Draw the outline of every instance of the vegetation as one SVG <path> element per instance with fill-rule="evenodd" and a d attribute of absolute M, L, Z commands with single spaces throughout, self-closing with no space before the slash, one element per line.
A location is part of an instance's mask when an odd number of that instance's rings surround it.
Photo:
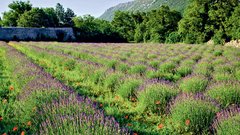
<path fill-rule="evenodd" d="M 17 133 L 39 133 L 43 132 L 47 134 L 51 132 L 64 134 L 68 131 L 73 133 L 88 134 L 98 133 L 121 134 L 133 133 L 141 134 L 212 134 L 216 129 L 220 133 L 221 128 L 212 128 L 220 110 L 229 108 L 233 105 L 239 105 L 239 85 L 238 81 L 235 77 L 240 65 L 237 60 L 239 49 L 224 46 L 212 45 L 167 45 L 145 44 L 101 44 L 40 42 L 9 42 L 10 47 L 6 45 L 1 45 L 3 65 L 8 65 L 1 67 L 6 71 L 3 76 L 9 76 L 10 78 L 3 82 L 4 90 L 0 93 L 5 93 L 1 99 L 3 106 L 1 113 L 2 120 L 0 123 L 2 133 L 14 133 L 13 128 L 18 127 Z M 216 80 L 214 76 L 218 73 L 228 73 L 234 77 L 227 80 Z M 181 70 L 184 65 L 188 67 L 192 71 L 186 73 Z M 230 132 L 234 124 L 223 124 L 222 128 L 226 125 Z M 237 119 L 228 117 L 230 122 L 237 122 Z M 26 62 L 31 65 L 32 64 L 29 60 L 39 65 L 26 66 Z M 221 50 L 221 55 L 215 55 L 215 52 Z M 77 97 L 78 94 L 89 98 Z M 27 126 L 29 120 L 31 123 L 31 127 Z M 43 67 L 44 71 L 40 70 L 38 66 Z M 31 110 L 36 107 L 36 112 Z M 102 124 L 102 119 L 104 119 L 105 124 Z M 54 111 L 60 115 L 55 115 Z M 27 60 L 24 55 L 28 56 Z"/>

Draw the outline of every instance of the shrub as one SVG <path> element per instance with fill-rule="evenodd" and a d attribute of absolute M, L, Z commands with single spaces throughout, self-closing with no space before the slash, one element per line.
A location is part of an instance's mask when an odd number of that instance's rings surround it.
<path fill-rule="evenodd" d="M 174 74 L 173 73 L 169 73 L 158 71 L 148 71 L 146 74 L 147 78 L 151 79 L 155 79 L 153 78 L 160 80 L 161 80 L 164 79 L 162 80 L 174 81 Z"/>
<path fill-rule="evenodd" d="M 129 73 L 138 74 L 143 75 L 146 71 L 147 67 L 146 69 L 146 66 L 142 65 L 134 65 L 136 66 L 132 66 L 129 71 Z"/>
<path fill-rule="evenodd" d="M 214 56 L 222 56 L 223 52 L 222 50 L 216 50 L 213 52 Z"/>
<path fill-rule="evenodd" d="M 73 59 L 66 61 L 64 65 L 66 69 L 71 71 L 72 70 L 75 68 L 76 63 L 77 62 Z"/>
<path fill-rule="evenodd" d="M 231 104 L 239 104 L 240 102 L 240 92 L 239 85 L 240 87 L 239 83 L 227 83 L 221 82 L 223 83 L 219 83 L 212 86 L 208 89 L 207 94 L 208 95 L 212 98 L 218 101 L 225 107 Z"/>
<path fill-rule="evenodd" d="M 107 88 L 111 90 L 112 92 L 119 86 L 121 77 L 122 77 L 122 74 L 116 73 L 112 74 L 111 74 L 107 76 L 106 77 L 104 81 L 104 85 L 106 89 Z"/>
<path fill-rule="evenodd" d="M 172 62 L 166 62 L 164 63 L 159 66 L 159 70 L 162 72 L 172 72 L 176 66 L 176 64 Z"/>
<path fill-rule="evenodd" d="M 188 94 L 184 94 L 180 95 L 173 101 L 171 105 L 170 110 L 172 121 L 176 122 L 176 125 L 179 125 L 179 127 L 174 127 L 178 130 L 182 130 L 182 132 L 188 131 L 186 132 L 192 132 L 195 134 L 200 134 L 206 132 L 210 126 L 212 122 L 217 111 L 219 110 L 215 103 L 210 100 L 210 99 L 205 97 L 201 94 L 194 95 Z"/>
<path fill-rule="evenodd" d="M 235 135 L 239 134 L 240 129 L 239 125 L 240 119 L 240 108 L 234 106 L 217 113 L 217 115 L 215 121 L 214 121 L 212 126 L 215 133 L 219 135 L 226 135 L 228 134 Z"/>
<path fill-rule="evenodd" d="M 160 63 L 158 62 L 160 61 L 153 61 L 149 62 L 149 65 L 154 68 L 157 69 Z"/>
<path fill-rule="evenodd" d="M 165 43 L 172 44 L 180 42 L 182 37 L 181 36 L 178 32 L 174 32 L 170 33 L 168 37 L 166 39 Z"/>
<path fill-rule="evenodd" d="M 130 98 L 128 97 L 133 96 L 134 91 L 140 86 L 141 82 L 140 80 L 132 79 L 127 79 L 121 86 L 120 84 L 120 88 L 117 90 L 116 94 L 124 98 Z"/>
<path fill-rule="evenodd" d="M 107 72 L 103 69 L 98 70 L 94 71 L 94 73 L 90 76 L 91 82 L 93 82 L 95 84 L 102 84 L 104 79 L 105 79 L 106 75 L 105 72 Z"/>
<path fill-rule="evenodd" d="M 113 68 L 111 69 L 115 70 L 118 63 L 118 61 L 114 60 L 110 60 L 112 61 L 107 62 L 107 64 L 106 64 L 108 68 Z"/>
<path fill-rule="evenodd" d="M 191 74 L 192 70 L 192 68 L 188 66 L 182 65 L 184 66 L 181 66 L 176 69 L 176 73 L 183 77 L 188 76 L 186 75 Z"/>
<path fill-rule="evenodd" d="M 193 92 L 191 93 L 201 92 L 205 90 L 207 86 L 208 82 L 207 78 L 204 77 L 199 75 L 193 75 L 195 76 L 190 76 L 183 79 L 180 83 L 180 89 L 184 92 Z"/>
<path fill-rule="evenodd" d="M 240 81 L 240 70 L 238 70 L 235 72 L 235 76 L 238 81 Z"/>
<path fill-rule="evenodd" d="M 129 71 L 129 66 L 126 64 L 121 63 L 121 64 L 118 65 L 117 69 L 123 72 L 127 72 L 128 69 Z"/>
<path fill-rule="evenodd" d="M 228 81 L 233 79 L 235 77 L 231 74 L 227 73 L 216 72 L 218 73 L 214 73 L 213 75 L 213 79 L 216 81 Z"/>
<path fill-rule="evenodd" d="M 207 62 L 201 62 L 199 63 L 195 66 L 193 73 L 194 72 L 196 74 L 198 74 L 206 76 L 210 76 L 212 68 L 210 64 Z"/>
<path fill-rule="evenodd" d="M 161 83 L 163 84 L 156 84 L 147 86 L 145 90 L 140 93 L 139 92 L 138 100 L 139 98 L 139 103 L 138 108 L 141 113 L 145 111 L 157 112 L 164 113 L 166 112 L 166 108 L 167 104 L 170 100 L 172 98 L 177 95 L 178 91 L 172 86 L 167 84 Z"/>

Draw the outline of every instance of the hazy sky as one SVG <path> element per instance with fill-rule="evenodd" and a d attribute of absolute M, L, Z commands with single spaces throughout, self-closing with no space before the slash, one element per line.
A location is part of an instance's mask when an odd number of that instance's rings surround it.
<path fill-rule="evenodd" d="M 64 6 L 65 10 L 67 8 L 71 8 L 78 16 L 81 15 L 90 14 L 96 17 L 98 17 L 102 14 L 103 14 L 105 10 L 111 7 L 120 3 L 131 1 L 133 0 L 30 0 L 31 4 L 32 2 L 33 7 L 55 7 L 56 3 L 60 3 Z M 10 9 L 8 9 L 8 4 L 12 2 L 14 0 L 0 0 L 0 11 L 1 15 L 0 16 L 2 16 L 2 12 L 3 12 Z M 26 0 L 21 0 L 24 1 L 28 1 Z"/>

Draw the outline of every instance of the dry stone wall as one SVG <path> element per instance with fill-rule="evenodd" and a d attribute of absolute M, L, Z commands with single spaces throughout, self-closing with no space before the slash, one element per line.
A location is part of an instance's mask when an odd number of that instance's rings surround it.
<path fill-rule="evenodd" d="M 7 41 L 74 41 L 76 40 L 73 29 L 71 28 L 0 28 L 0 40 Z"/>

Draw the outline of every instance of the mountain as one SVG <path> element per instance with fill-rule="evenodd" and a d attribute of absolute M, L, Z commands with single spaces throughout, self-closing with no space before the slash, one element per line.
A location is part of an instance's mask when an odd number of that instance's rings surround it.
<path fill-rule="evenodd" d="M 187 7 L 191 0 L 136 0 L 125 3 L 122 3 L 108 9 L 104 12 L 104 14 L 99 17 L 99 18 L 110 21 L 113 19 L 114 15 L 115 12 L 119 10 L 122 11 L 147 11 L 155 9 L 157 9 L 161 6 L 163 5 L 167 5 L 172 9 L 176 10 L 182 13 L 183 13 L 184 9 Z"/>

